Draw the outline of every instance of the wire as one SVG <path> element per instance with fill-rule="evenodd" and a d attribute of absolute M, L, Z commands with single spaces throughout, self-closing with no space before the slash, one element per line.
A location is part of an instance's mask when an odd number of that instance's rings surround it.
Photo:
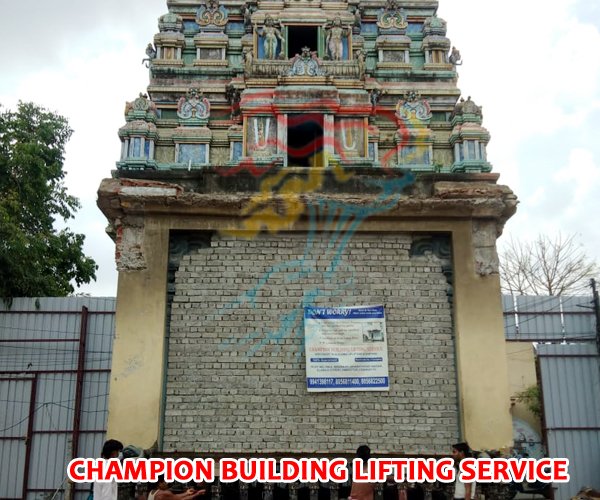
<path fill-rule="evenodd" d="M 29 404 L 29 401 L 10 400 L 6 399 L 4 400 L 0 400 L 0 403 L 15 404 Z M 62 400 L 56 401 L 47 401 L 42 404 L 51 404 L 68 403 L 76 401 L 73 397 L 69 399 Z M 87 400 L 98 399 L 104 397 L 109 396 L 109 393 L 107 393 L 98 395 L 82 397 L 82 400 Z"/>
<path fill-rule="evenodd" d="M 80 335 L 80 328 L 78 325 L 75 330 L 60 330 L 52 328 L 38 328 L 22 327 L 6 325 L 0 325 L 0 333 L 4 330 L 8 330 L 24 332 L 49 333 L 59 334 L 64 335 L 75 335 L 74 340 L 78 339 Z M 87 333 L 88 335 L 104 336 L 113 335 L 114 331 L 106 333 L 104 331 L 98 332 L 93 332 L 88 329 Z M 48 339 L 40 339 L 43 340 L 50 340 Z M 115 328 L 111 328 L 112 331 Z"/>
<path fill-rule="evenodd" d="M 79 350 L 76 346 L 72 349 L 68 349 L 50 348 L 26 345 L 20 346 L 14 346 L 6 345 L 5 346 L 3 342 L 0 346 L 3 348 L 12 349 L 22 349 L 49 352 L 74 353 L 78 353 Z M 106 354 L 112 352 L 109 350 L 90 350 L 86 349 L 85 352 L 90 354 L 97 353 Z M 20 341 L 16 340 L 13 342 L 17 343 Z"/>
<path fill-rule="evenodd" d="M 19 421 L 3 429 L 0 429 L 0 433 L 2 433 L 12 429 L 16 427 L 30 418 L 38 411 L 42 408 L 50 405 L 59 407 L 71 410 L 75 409 L 60 403 L 67 402 L 71 402 L 74 400 L 64 400 L 66 401 L 54 402 L 45 402 L 41 404 L 36 408 L 29 414 Z M 104 413 L 108 411 L 107 409 L 97 410 L 85 410 L 81 409 L 82 413 L 90 414 L 99 413 Z M 110 394 L 106 393 L 101 395 L 95 396 L 91 396 L 86 398 L 82 398 L 83 400 L 100 398 L 101 397 L 106 397 Z M 6 400 L 0 400 L 0 402 L 15 403 L 10 401 Z"/>
<path fill-rule="evenodd" d="M 46 405 L 47 405 L 47 403 L 43 403 L 43 404 L 34 409 L 33 412 L 32 412 L 19 421 L 10 426 L 0 430 L 0 433 L 2 433 L 12 429 L 16 427 L 27 420 L 31 417 L 40 409 Z"/>

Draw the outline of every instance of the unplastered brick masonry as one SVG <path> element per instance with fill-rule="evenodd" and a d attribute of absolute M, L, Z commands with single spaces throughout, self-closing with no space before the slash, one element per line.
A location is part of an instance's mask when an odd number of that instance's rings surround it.
<path fill-rule="evenodd" d="M 457 388 L 451 313 L 447 293 L 448 285 L 439 260 L 433 256 L 409 257 L 413 236 L 409 234 L 378 234 L 356 233 L 345 244 L 344 234 L 318 233 L 309 238 L 306 234 L 264 235 L 252 240 L 214 236 L 209 248 L 197 250 L 183 257 L 176 278 L 170 330 L 164 430 L 164 451 L 217 452 L 250 452 L 349 453 L 365 442 L 379 453 L 445 453 L 458 434 Z M 304 305 L 351 306 L 385 304 L 390 380 L 390 392 L 360 392 L 308 393 L 306 388 L 302 314 Z"/>

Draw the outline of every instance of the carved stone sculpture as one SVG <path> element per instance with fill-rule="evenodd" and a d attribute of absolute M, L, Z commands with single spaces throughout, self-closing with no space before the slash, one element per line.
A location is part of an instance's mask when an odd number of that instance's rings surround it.
<path fill-rule="evenodd" d="M 324 70 L 320 66 L 320 62 L 315 53 L 310 51 L 310 47 L 303 47 L 301 55 L 296 55 L 293 60 L 292 67 L 288 72 L 288 76 L 324 76 L 325 74 Z"/>
<path fill-rule="evenodd" d="M 241 93 L 240 89 L 235 88 L 234 84 L 229 84 L 226 88 L 226 97 L 231 108 L 230 119 L 234 120 L 239 117 L 240 113 L 240 108 L 239 104 L 241 99 Z"/>
<path fill-rule="evenodd" d="M 264 58 L 271 60 L 277 59 L 278 55 L 277 47 L 279 41 L 281 45 L 280 55 L 284 53 L 284 46 L 285 42 L 279 29 L 275 26 L 275 22 L 271 16 L 267 16 L 265 20 L 265 25 L 262 30 L 261 34 L 263 38 Z"/>
<path fill-rule="evenodd" d="M 347 30 L 343 28 L 341 20 L 338 16 L 333 22 L 333 24 L 327 30 L 326 43 L 329 57 L 333 60 L 343 60 L 343 38 L 347 36 Z"/>
<path fill-rule="evenodd" d="M 381 97 L 383 93 L 382 90 L 378 89 L 379 88 L 375 88 L 370 91 L 369 95 L 369 99 L 371 103 L 372 111 L 371 109 L 371 114 L 375 114 L 375 111 Z"/>
<path fill-rule="evenodd" d="M 366 71 L 366 69 L 365 54 L 363 50 L 359 49 L 355 51 L 355 60 L 356 60 L 359 72 L 359 79 L 364 80 Z"/>
<path fill-rule="evenodd" d="M 244 75 L 246 76 L 250 76 L 252 72 L 253 55 L 253 51 L 250 47 L 244 49 L 243 55 L 244 63 Z"/>

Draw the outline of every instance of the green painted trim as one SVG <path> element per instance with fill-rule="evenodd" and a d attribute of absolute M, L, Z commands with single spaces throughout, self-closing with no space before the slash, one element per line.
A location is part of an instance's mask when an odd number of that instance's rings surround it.
<path fill-rule="evenodd" d="M 325 42 L 326 36 L 325 31 L 322 26 L 318 26 L 318 32 L 317 51 L 318 57 L 323 58 L 326 56 L 326 46 Z"/>

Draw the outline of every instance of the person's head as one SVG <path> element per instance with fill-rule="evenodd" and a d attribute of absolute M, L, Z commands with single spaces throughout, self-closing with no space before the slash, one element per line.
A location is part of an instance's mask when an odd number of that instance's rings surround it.
<path fill-rule="evenodd" d="M 357 458 L 361 459 L 363 462 L 367 462 L 370 458 L 371 456 L 371 452 L 370 448 L 366 445 L 362 445 L 357 448 L 356 453 Z"/>
<path fill-rule="evenodd" d="M 169 489 L 168 488 L 168 484 L 166 480 L 164 475 L 159 475 L 155 484 L 154 485 L 154 489 L 165 490 Z"/>
<path fill-rule="evenodd" d="M 452 445 L 452 456 L 454 460 L 458 462 L 470 456 L 470 448 L 467 442 L 461 442 Z"/>
<path fill-rule="evenodd" d="M 123 444 L 119 441 L 112 439 L 105 441 L 102 449 L 101 456 L 104 460 L 105 459 L 117 458 L 119 454 L 123 449 Z"/>

